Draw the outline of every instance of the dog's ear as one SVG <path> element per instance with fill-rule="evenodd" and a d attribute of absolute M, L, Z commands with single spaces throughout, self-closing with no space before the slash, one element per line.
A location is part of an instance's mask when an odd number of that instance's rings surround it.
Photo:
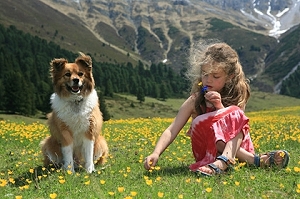
<path fill-rule="evenodd" d="M 90 56 L 83 54 L 85 53 L 79 52 L 80 56 L 76 58 L 75 63 L 77 64 L 79 63 L 85 66 L 90 70 L 92 69 L 92 60 Z"/>
<path fill-rule="evenodd" d="M 60 71 L 68 61 L 65 59 L 63 58 L 59 58 L 61 59 L 53 59 L 50 63 L 50 73 L 52 73 L 52 74 L 56 71 Z"/>

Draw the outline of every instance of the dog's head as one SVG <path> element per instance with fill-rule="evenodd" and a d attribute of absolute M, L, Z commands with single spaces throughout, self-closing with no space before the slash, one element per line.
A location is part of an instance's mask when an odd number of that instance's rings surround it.
<path fill-rule="evenodd" d="M 50 63 L 50 72 L 55 92 L 61 97 L 68 97 L 71 95 L 79 95 L 83 96 L 83 97 L 87 95 L 93 90 L 94 86 L 94 81 L 92 73 L 92 60 L 90 56 L 80 53 L 79 57 L 76 58 L 75 63 L 68 63 L 68 60 L 63 58 L 57 59 L 53 59 Z"/>

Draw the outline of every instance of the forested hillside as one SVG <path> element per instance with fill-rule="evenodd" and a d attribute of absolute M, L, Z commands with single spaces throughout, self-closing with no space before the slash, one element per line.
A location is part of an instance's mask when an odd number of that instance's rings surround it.
<path fill-rule="evenodd" d="M 49 62 L 54 58 L 67 58 L 71 63 L 78 55 L 60 48 L 60 46 L 52 42 L 47 42 L 46 40 L 26 34 L 18 29 L 14 26 L 5 27 L 0 24 L 0 110 L 7 112 L 23 114 L 24 115 L 34 115 L 39 111 L 45 113 L 50 111 L 49 99 L 53 90 L 49 72 Z M 183 76 L 175 72 L 170 68 L 163 64 L 146 66 L 141 62 L 136 66 L 129 62 L 126 64 L 101 63 L 93 61 L 93 71 L 97 89 L 100 95 L 113 97 L 113 93 L 128 93 L 136 95 L 138 100 L 143 101 L 145 96 L 149 96 L 164 100 L 170 97 L 178 97 L 187 91 L 187 83 Z"/>

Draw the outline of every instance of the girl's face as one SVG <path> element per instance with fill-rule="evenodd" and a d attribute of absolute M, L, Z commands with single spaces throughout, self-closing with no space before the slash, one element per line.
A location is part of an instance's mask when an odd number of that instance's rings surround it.
<path fill-rule="evenodd" d="M 211 69 L 211 65 L 203 65 L 201 70 L 202 76 L 202 80 L 203 86 L 207 86 L 207 90 L 209 91 L 213 91 L 220 92 L 221 90 L 225 85 L 227 78 L 225 71 L 220 68 L 219 68 L 212 70 Z"/>

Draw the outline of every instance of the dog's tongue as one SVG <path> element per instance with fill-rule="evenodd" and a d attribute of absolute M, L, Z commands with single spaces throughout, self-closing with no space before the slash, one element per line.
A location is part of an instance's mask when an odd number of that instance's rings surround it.
<path fill-rule="evenodd" d="M 79 91 L 79 87 L 77 86 L 72 86 L 72 90 L 76 92 Z"/>

